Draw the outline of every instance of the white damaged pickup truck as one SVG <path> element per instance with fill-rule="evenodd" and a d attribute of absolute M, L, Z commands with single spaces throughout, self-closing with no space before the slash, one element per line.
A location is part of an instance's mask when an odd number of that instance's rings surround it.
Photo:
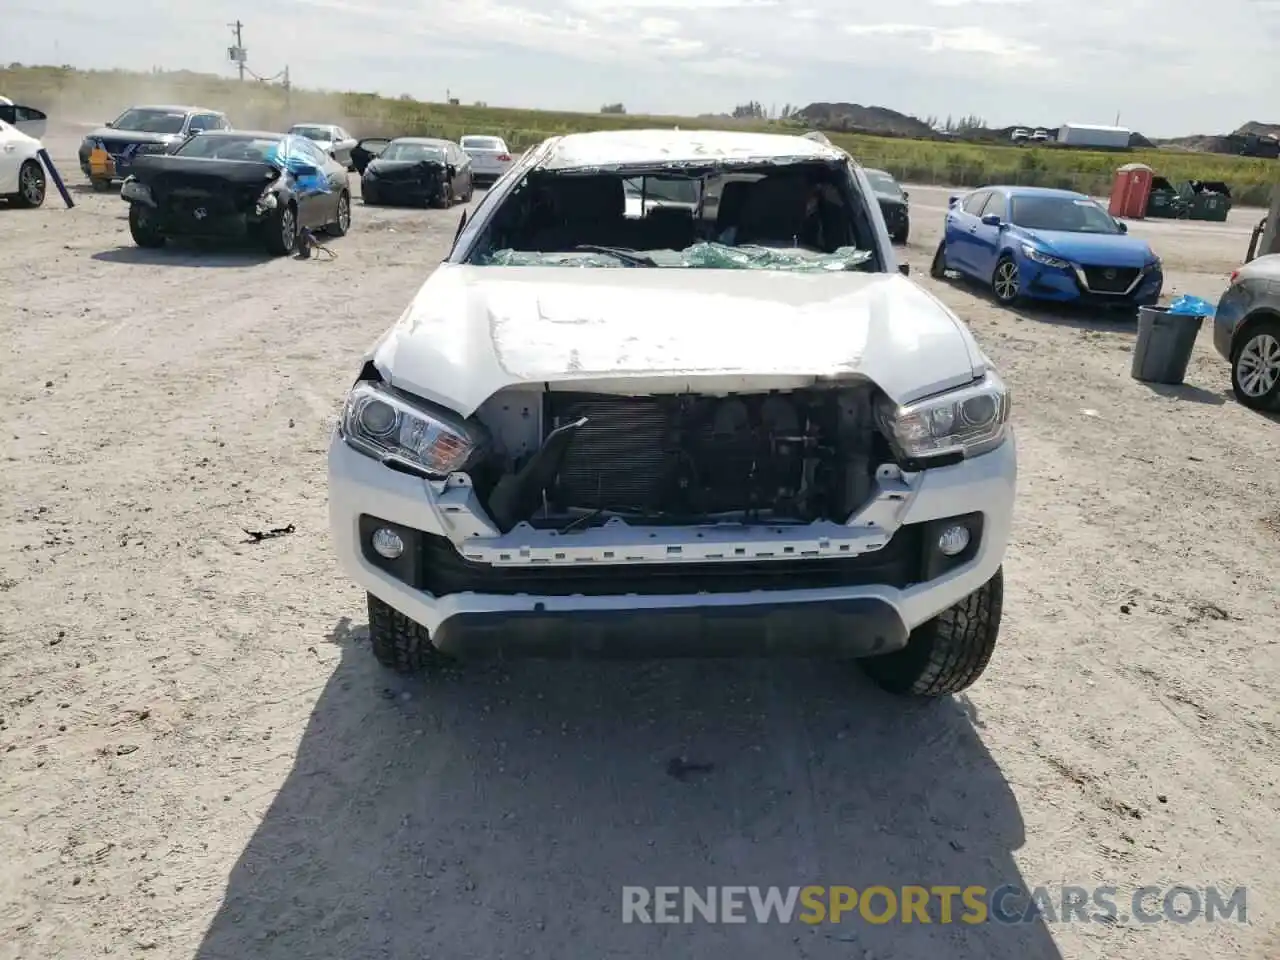
<path fill-rule="evenodd" d="M 962 322 L 900 269 L 867 177 L 847 154 L 817 140 L 779 135 L 651 130 L 567 135 L 533 148 L 496 183 L 407 309 L 364 358 L 328 453 L 331 534 L 343 567 L 367 591 L 372 651 L 386 667 L 413 674 L 473 656 L 714 657 L 803 656 L 859 660 L 876 683 L 895 693 L 940 696 L 967 688 L 983 673 L 994 650 L 1002 611 L 1002 566 L 1015 496 L 1016 456 L 1007 389 Z M 627 204 L 628 195 L 695 180 L 697 205 Z"/>

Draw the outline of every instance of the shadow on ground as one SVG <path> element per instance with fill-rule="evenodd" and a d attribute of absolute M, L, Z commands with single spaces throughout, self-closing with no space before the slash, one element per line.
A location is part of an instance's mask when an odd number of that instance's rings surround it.
<path fill-rule="evenodd" d="M 394 679 L 373 664 L 363 632 L 343 621 L 329 639 L 341 648 L 340 664 L 314 707 L 294 767 L 229 877 L 224 900 L 197 953 L 198 960 L 384 957 L 737 957 L 1061 959 L 1047 929 L 1038 919 L 1024 924 L 873 924 L 854 918 L 832 924 L 623 924 L 623 885 L 985 885 L 1023 884 L 1011 853 L 1024 842 L 1020 812 L 1001 772 L 983 745 L 964 701 L 904 703 L 877 692 L 858 673 L 805 662 L 618 664 L 547 663 L 483 666 L 428 684 Z"/>
<path fill-rule="evenodd" d="M 1092 331 L 1136 335 L 1136 312 L 1130 313 L 1117 309 L 1107 309 L 1082 305 L 1058 304 L 1047 302 L 1019 303 L 1015 309 L 1018 315 L 1026 319 L 1068 328 Z"/>
<path fill-rule="evenodd" d="M 211 268 L 243 268 L 266 263 L 274 258 L 268 254 L 240 245 L 187 241 L 171 241 L 161 248 L 155 249 L 132 246 L 125 246 L 94 253 L 91 258 L 97 261 L 120 264 L 158 266 L 177 266 Z"/>
<path fill-rule="evenodd" d="M 1011 314 L 1027 320 L 1052 324 L 1056 326 L 1091 331 L 1136 334 L 1137 309 L 1130 311 L 1121 308 L 1107 308 L 1088 305 L 1023 299 L 1005 308 Z M 949 270 L 944 282 L 957 289 L 976 295 L 984 295 L 992 303 L 997 303 L 991 294 L 989 288 L 968 277 Z"/>
<path fill-rule="evenodd" d="M 1167 398 L 1217 406 L 1225 405 L 1228 401 L 1228 397 L 1220 393 L 1215 392 L 1189 384 L 1170 385 L 1142 382 L 1142 384 L 1155 393 Z"/>

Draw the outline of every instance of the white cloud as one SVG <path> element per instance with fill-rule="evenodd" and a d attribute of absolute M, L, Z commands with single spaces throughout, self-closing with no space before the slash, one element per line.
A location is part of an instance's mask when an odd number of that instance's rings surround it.
<path fill-rule="evenodd" d="M 912 48 L 933 54 L 942 53 L 973 54 L 982 57 L 986 63 L 1007 67 L 1022 66 L 1036 61 L 1042 66 L 1048 66 L 1051 59 L 1040 54 L 1040 48 L 1034 44 L 999 35 L 981 27 L 938 28 L 914 24 L 885 23 L 846 25 L 845 32 L 856 38 L 890 38 L 906 43 Z"/>

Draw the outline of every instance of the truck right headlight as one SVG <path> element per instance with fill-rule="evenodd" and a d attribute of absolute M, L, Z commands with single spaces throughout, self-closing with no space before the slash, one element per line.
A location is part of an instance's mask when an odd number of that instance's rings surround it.
<path fill-rule="evenodd" d="M 909 461 L 921 461 L 926 465 L 931 461 L 976 456 L 996 448 L 1006 440 L 1011 404 L 1009 392 L 997 375 L 989 370 L 982 381 L 900 407 L 885 398 L 877 409 L 877 419 L 881 430 L 899 458 Z"/>
<path fill-rule="evenodd" d="M 348 396 L 341 419 L 341 435 L 352 448 L 385 463 L 402 465 L 434 479 L 441 479 L 464 468 L 484 445 L 486 438 L 479 430 L 443 411 L 433 412 L 413 402 L 403 394 L 383 385 L 365 381 L 356 384 Z"/>

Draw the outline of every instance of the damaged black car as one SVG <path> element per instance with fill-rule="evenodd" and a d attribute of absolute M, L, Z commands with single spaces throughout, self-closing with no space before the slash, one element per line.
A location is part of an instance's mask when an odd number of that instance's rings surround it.
<path fill-rule="evenodd" d="M 301 229 L 323 230 L 331 236 L 343 236 L 350 228 L 350 197 L 347 169 L 303 137 L 267 132 L 208 132 L 188 139 L 171 155 L 147 155 L 136 157 L 132 174 L 122 187 L 121 196 L 130 204 L 129 223 L 133 240 L 141 247 L 158 249 L 174 236 L 244 238 L 259 241 L 272 255 L 284 256 L 296 250 Z"/>
<path fill-rule="evenodd" d="M 361 183 L 362 199 L 369 205 L 383 204 L 430 205 L 447 209 L 456 201 L 469 202 L 474 192 L 474 180 L 471 160 L 458 144 L 443 139 L 404 137 L 393 140 L 364 168 Z"/>

